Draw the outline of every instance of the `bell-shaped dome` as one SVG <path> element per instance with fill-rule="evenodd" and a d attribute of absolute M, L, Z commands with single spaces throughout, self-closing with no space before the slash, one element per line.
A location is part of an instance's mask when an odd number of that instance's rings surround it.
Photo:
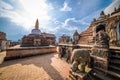
<path fill-rule="evenodd" d="M 32 29 L 32 32 L 30 33 L 35 34 L 41 34 L 41 31 L 38 29 Z"/>

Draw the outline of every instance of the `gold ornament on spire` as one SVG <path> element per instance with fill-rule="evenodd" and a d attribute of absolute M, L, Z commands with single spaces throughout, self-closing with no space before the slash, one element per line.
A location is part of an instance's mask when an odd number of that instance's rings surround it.
<path fill-rule="evenodd" d="M 37 18 L 35 25 L 35 29 L 38 29 L 39 27 L 39 23 Z"/>

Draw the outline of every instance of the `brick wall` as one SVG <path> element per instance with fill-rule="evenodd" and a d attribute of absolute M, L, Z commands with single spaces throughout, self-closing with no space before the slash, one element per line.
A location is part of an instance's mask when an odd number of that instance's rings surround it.
<path fill-rule="evenodd" d="M 21 48 L 11 49 L 7 49 L 6 51 L 6 55 L 5 60 L 10 59 L 12 59 L 22 57 L 36 55 L 40 54 L 51 53 L 56 52 L 56 47 L 27 47 L 29 48 L 25 47 L 27 48 Z"/>

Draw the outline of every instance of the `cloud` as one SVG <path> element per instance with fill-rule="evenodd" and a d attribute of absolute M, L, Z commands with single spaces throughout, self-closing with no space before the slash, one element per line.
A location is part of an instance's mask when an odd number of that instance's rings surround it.
<path fill-rule="evenodd" d="M 49 29 L 49 32 L 53 33 L 57 35 L 59 34 L 60 35 L 64 34 L 68 35 L 72 35 L 75 31 L 75 30 L 79 30 L 77 31 L 81 32 L 85 29 L 84 28 L 88 26 L 90 24 L 87 23 L 83 20 L 78 19 L 78 20 L 75 18 L 68 18 L 63 21 L 65 22 L 59 22 L 61 21 L 54 20 L 53 23 L 54 26 L 52 26 L 46 29 Z"/>
<path fill-rule="evenodd" d="M 36 19 L 38 18 L 40 26 L 40 30 L 43 32 L 47 32 L 56 34 L 56 36 L 61 35 L 64 33 L 70 35 L 72 35 L 76 29 L 77 30 L 80 32 L 81 32 L 87 28 L 89 27 L 89 25 L 93 19 L 94 18 L 98 17 L 100 12 L 105 8 L 105 3 L 106 5 L 107 1 L 103 2 L 102 0 L 91 0 L 90 3 L 86 3 L 87 0 L 62 0 L 65 2 L 63 2 L 59 0 L 53 1 L 55 0 L 8 0 L 10 1 L 4 0 L 0 0 L 0 20 L 1 18 L 1 17 L 6 19 L 10 21 L 9 23 L 12 24 L 16 23 L 15 24 L 15 25 L 13 28 L 15 27 L 18 29 L 22 29 L 22 27 L 25 31 L 22 32 L 25 34 L 29 34 L 29 33 L 34 27 Z M 4 22 L 7 23 L 9 22 Z M 21 27 L 19 28 L 16 27 Z M 97 10 L 99 11 L 96 11 Z"/>
<path fill-rule="evenodd" d="M 13 9 L 13 6 L 9 4 L 4 2 L 5 1 L 0 1 L 0 9 L 7 9 L 8 10 Z"/>
<path fill-rule="evenodd" d="M 67 31 L 73 31 L 78 29 L 78 26 L 75 26 L 74 24 L 77 23 L 75 22 L 75 18 L 67 18 L 63 23 L 62 22 L 57 26 L 56 30 L 67 30 Z M 75 23 L 72 23 L 72 22 L 75 22 Z M 74 26 L 73 25 L 74 25 Z M 59 32 L 59 31 L 58 32 Z"/>
<path fill-rule="evenodd" d="M 95 17 L 96 19 L 100 16 L 100 12 L 105 9 L 103 8 L 98 10 L 93 12 L 85 17 L 81 19 L 82 21 L 87 22 L 88 26 Z"/>
<path fill-rule="evenodd" d="M 59 10 L 62 11 L 72 11 L 72 8 L 68 6 L 68 3 L 66 2 L 64 2 L 63 6 L 64 7 Z"/>
<path fill-rule="evenodd" d="M 68 18 L 67 20 L 66 18 L 64 25 L 67 25 L 73 22 L 76 24 L 88 25 L 90 24 L 81 19 L 79 20 L 74 19 L 76 18 Z"/>
<path fill-rule="evenodd" d="M 120 0 L 114 0 L 114 2 L 107 7 L 106 7 L 104 11 L 106 15 L 107 14 L 111 14 L 114 10 L 116 7 L 117 9 L 120 4 Z"/>
<path fill-rule="evenodd" d="M 21 26 L 26 30 L 28 31 L 29 30 L 33 29 L 34 27 L 35 22 L 38 17 L 40 24 L 40 26 L 42 26 L 41 28 L 45 26 L 46 26 L 46 25 L 49 21 L 51 18 L 48 14 L 51 9 L 53 9 L 52 5 L 47 3 L 46 4 L 46 0 L 16 0 L 18 1 L 14 0 L 16 1 L 12 0 L 15 2 L 13 3 L 17 5 L 16 6 L 10 5 L 11 4 L 5 2 L 2 0 L 0 2 L 1 3 L 3 4 L 1 5 L 0 6 L 0 10 L 1 14 L 0 12 L 0 17 L 4 17 L 10 19 L 10 21 L 15 23 L 16 24 Z M 13 9 L 16 8 L 18 9 Z"/>
<path fill-rule="evenodd" d="M 97 19 L 100 15 L 101 11 L 104 11 L 106 15 L 112 13 L 113 12 L 115 7 L 116 7 L 117 9 L 120 4 L 120 0 L 113 0 L 115 1 L 111 3 L 108 7 L 99 9 L 98 10 L 93 12 L 85 17 L 80 20 L 82 20 L 89 23 L 87 24 L 90 24 L 93 19 L 96 18 Z"/>

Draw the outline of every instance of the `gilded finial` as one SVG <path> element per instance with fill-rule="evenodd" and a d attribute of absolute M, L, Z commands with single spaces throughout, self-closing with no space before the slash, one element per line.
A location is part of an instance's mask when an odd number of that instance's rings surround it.
<path fill-rule="evenodd" d="M 38 29 L 39 27 L 39 23 L 37 18 L 35 25 L 35 29 Z"/>

